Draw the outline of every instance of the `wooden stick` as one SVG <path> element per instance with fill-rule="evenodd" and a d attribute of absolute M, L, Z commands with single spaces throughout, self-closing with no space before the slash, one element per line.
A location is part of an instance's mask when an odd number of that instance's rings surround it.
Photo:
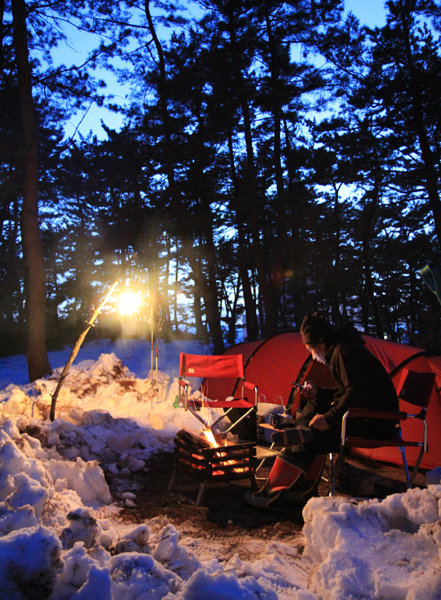
<path fill-rule="evenodd" d="M 93 325 L 97 317 L 120 282 L 120 278 L 118 278 L 111 287 L 103 300 L 95 311 L 90 319 L 87 323 L 87 326 L 78 339 L 62 372 L 58 381 L 57 386 L 52 396 L 50 416 L 50 420 L 54 422 L 56 402 L 61 388 L 73 362 L 78 353 L 81 346 L 87 334 Z"/>

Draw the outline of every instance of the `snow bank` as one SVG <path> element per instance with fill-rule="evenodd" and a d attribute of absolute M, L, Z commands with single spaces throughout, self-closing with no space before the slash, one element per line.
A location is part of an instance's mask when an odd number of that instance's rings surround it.
<path fill-rule="evenodd" d="M 441 572 L 440 568 L 441 548 L 441 485 L 421 489 L 413 489 L 404 494 L 394 494 L 380 502 L 375 500 L 358 503 L 339 498 L 315 498 L 309 501 L 303 512 L 305 523 L 303 531 L 306 538 L 306 552 L 317 565 L 311 579 L 311 589 L 320 597 L 326 597 L 337 600 L 343 598 L 378 598 L 416 600 L 424 589 L 424 600 L 433 600 L 441 598 Z"/>
<path fill-rule="evenodd" d="M 182 427 L 197 431 L 200 424 L 189 413 L 173 407 L 178 381 L 167 373 L 167 367 L 150 379 L 139 379 L 110 352 L 96 359 L 83 361 L 71 370 L 58 397 L 55 422 L 46 419 L 60 369 L 50 378 L 21 386 L 10 384 L 0 392 L 0 600 L 48 599 L 53 600 L 160 600 L 255 600 L 321 600 L 440 599 L 441 519 L 441 485 L 434 485 L 391 496 L 384 500 L 357 503 L 341 498 L 312 498 L 304 508 L 304 553 L 289 544 L 254 540 L 253 560 L 242 560 L 237 556 L 223 562 L 219 541 L 183 540 L 181 532 L 165 520 L 152 520 L 131 527 L 119 520 L 120 506 L 136 503 L 130 475 L 144 468 L 146 460 L 156 451 L 171 449 L 175 432 Z M 158 414 L 165 427 L 156 430 Z M 107 483 L 111 478 L 113 498 Z"/>
<path fill-rule="evenodd" d="M 54 423 L 47 419 L 61 367 L 55 372 L 53 377 L 22 386 L 8 385 L 0 394 L 0 555 L 1 575 L 0 598 L 17 599 L 33 598 L 70 599 L 117 599 L 203 598 L 209 586 L 214 597 L 277 598 L 252 576 L 247 576 L 243 582 L 234 574 L 225 575 L 221 563 L 204 567 L 194 554 L 181 545 L 179 531 L 166 523 L 151 542 L 149 523 L 127 530 L 118 523 L 119 504 L 133 505 L 136 497 L 130 489 L 130 475 L 144 468 L 146 460 L 157 451 L 171 448 L 176 431 L 184 427 L 198 432 L 200 423 L 187 412 L 173 407 L 173 399 L 177 392 L 177 381 L 160 371 L 151 379 L 138 379 L 112 354 L 104 354 L 96 361 L 84 360 L 71 370 L 58 397 Z M 112 499 L 103 469 L 113 478 L 118 496 Z M 165 425 L 161 430 L 153 429 L 151 422 L 154 414 L 161 415 Z"/>
<path fill-rule="evenodd" d="M 164 526 L 151 544 L 148 524 L 139 525 L 121 535 L 112 524 L 112 516 L 118 513 L 117 506 L 103 504 L 111 501 L 109 489 L 97 461 L 63 460 L 53 448 L 44 448 L 39 441 L 20 431 L 12 420 L 3 420 L 0 454 L 1 470 L 0 493 L 0 598 L 21 600 L 26 598 L 79 599 L 109 600 L 114 597 L 122 600 L 176 598 L 191 600 L 207 598 L 207 589 L 213 598 L 274 599 L 278 596 L 251 574 L 239 579 L 236 574 L 226 574 L 220 562 L 204 567 L 194 554 L 181 546 L 179 533 L 170 523 Z M 21 427 L 30 425 L 21 418 Z"/>

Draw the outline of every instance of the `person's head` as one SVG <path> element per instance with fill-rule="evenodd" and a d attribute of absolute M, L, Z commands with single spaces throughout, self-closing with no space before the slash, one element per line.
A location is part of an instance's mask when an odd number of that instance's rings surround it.
<path fill-rule="evenodd" d="M 313 314 L 305 316 L 302 322 L 300 329 L 302 340 L 306 347 L 311 353 L 312 357 L 319 362 L 325 363 L 325 356 L 332 342 L 335 333 L 334 329 L 323 315 L 317 312 L 313 313 Z"/>

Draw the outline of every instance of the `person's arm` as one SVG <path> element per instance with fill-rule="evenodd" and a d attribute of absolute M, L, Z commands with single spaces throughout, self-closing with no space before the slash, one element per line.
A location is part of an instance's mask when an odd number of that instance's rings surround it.
<path fill-rule="evenodd" d="M 320 388 L 314 381 L 306 381 L 302 390 L 302 399 L 307 400 L 300 414 L 296 420 L 296 425 L 305 425 L 323 430 L 328 429 L 326 422 L 318 422 L 318 417 L 324 418 L 322 414 L 331 404 L 336 389 L 330 388 Z"/>
<path fill-rule="evenodd" d="M 338 381 L 339 385 L 338 389 L 334 394 L 332 405 L 323 415 L 326 422 L 331 426 L 335 424 L 341 418 L 348 408 L 356 406 L 363 406 L 363 399 L 365 391 L 363 389 L 363 378 L 362 373 L 363 367 L 357 356 L 355 348 L 352 353 L 349 347 L 335 355 L 332 371 Z"/>
<path fill-rule="evenodd" d="M 312 429 L 316 429 L 320 431 L 324 431 L 329 430 L 330 426 L 327 422 L 322 414 L 316 414 L 309 422 L 309 427 Z"/>

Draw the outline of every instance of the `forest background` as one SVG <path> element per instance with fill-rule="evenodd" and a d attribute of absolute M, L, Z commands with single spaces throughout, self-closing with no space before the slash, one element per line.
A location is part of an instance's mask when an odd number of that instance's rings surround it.
<path fill-rule="evenodd" d="M 429 0 L 387 0 L 384 25 L 370 29 L 345 10 L 343 0 L 195 0 L 191 2 L 82 0 L 56 1 L 0 0 L 0 208 L 2 236 L 0 242 L 0 353 L 8 356 L 26 349 L 30 380 L 51 372 L 46 351 L 76 340 L 113 282 L 137 287 L 142 296 L 137 335 L 192 336 L 211 342 L 215 353 L 238 341 L 251 340 L 299 327 L 303 314 L 320 308 L 337 324 L 349 318 L 367 334 L 431 349 L 439 348 L 440 307 L 417 273 L 429 262 L 440 262 L 441 220 L 440 186 L 441 110 L 440 2 Z M 65 126 L 74 115 L 86 114 L 93 104 L 114 111 L 123 124 L 114 129 L 102 122 L 106 136 L 67 134 Z M 117 317 L 111 301 L 90 335 L 112 337 L 124 334 L 124 318 Z M 85 57 L 78 63 L 61 63 L 72 37 L 84 36 Z M 106 73 L 127 90 L 124 100 L 113 97 L 105 85 Z"/>

